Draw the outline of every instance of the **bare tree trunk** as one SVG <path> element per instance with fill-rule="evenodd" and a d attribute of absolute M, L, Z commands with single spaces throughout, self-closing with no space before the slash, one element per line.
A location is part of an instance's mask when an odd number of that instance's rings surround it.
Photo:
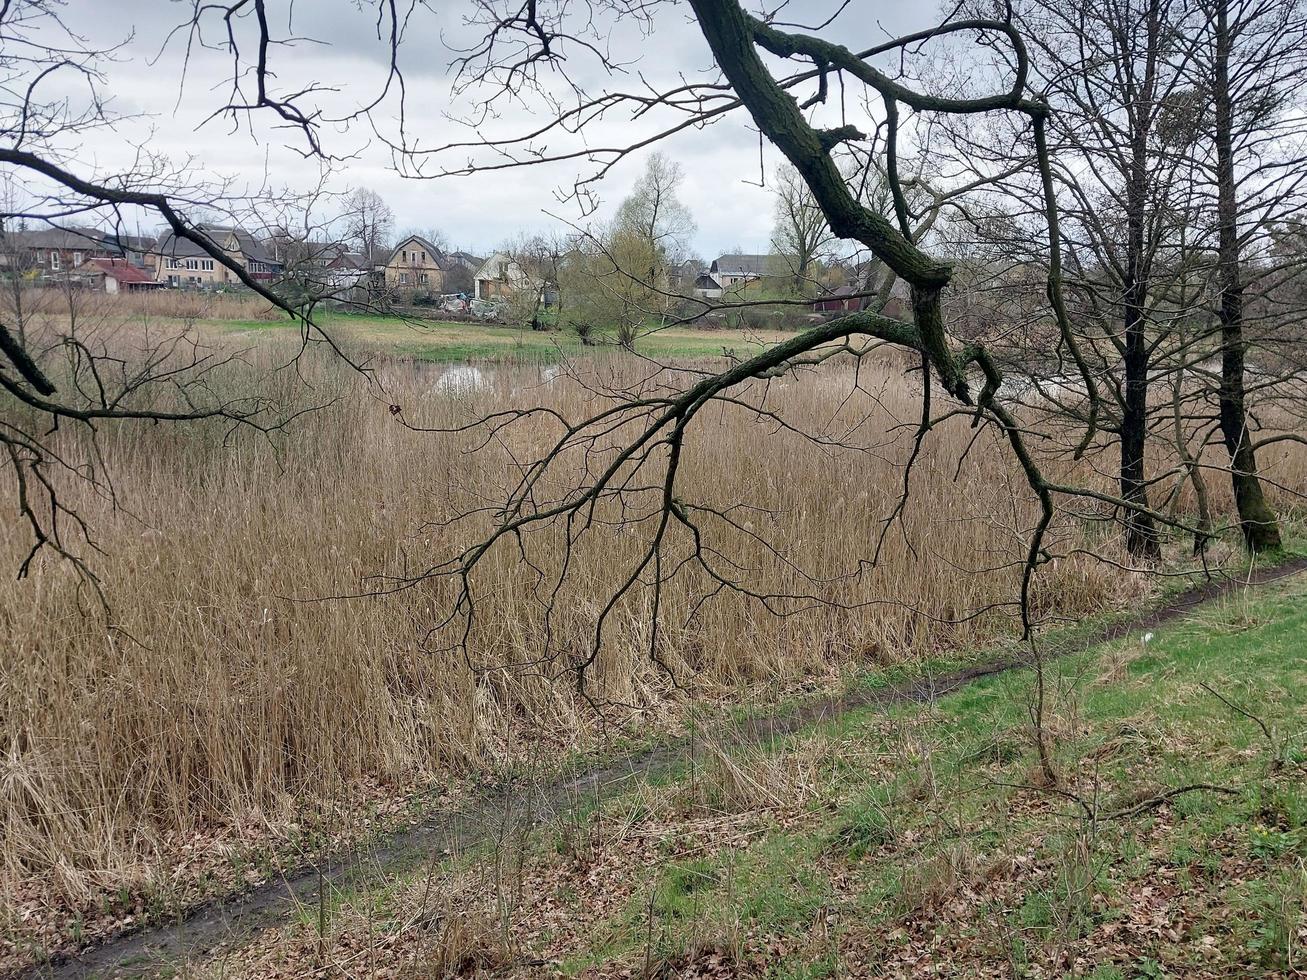
<path fill-rule="evenodd" d="M 1173 376 L 1172 391 L 1172 421 L 1177 455 L 1187 474 L 1195 494 L 1198 516 L 1193 538 L 1193 556 L 1202 556 L 1211 537 L 1213 522 L 1210 503 L 1210 495 L 1202 471 L 1201 458 L 1206 443 L 1200 444 L 1196 455 L 1189 452 L 1184 425 L 1183 386 L 1184 371 L 1178 369 Z M 1183 484 L 1177 481 L 1175 497 L 1179 497 Z"/>
<path fill-rule="evenodd" d="M 1148 432 L 1149 351 L 1146 337 L 1149 264 L 1145 254 L 1145 211 L 1148 205 L 1149 134 L 1152 126 L 1160 29 L 1159 0 L 1150 3 L 1146 70 L 1139 104 L 1128 108 L 1132 116 L 1129 181 L 1126 191 L 1127 250 L 1124 289 L 1124 379 L 1125 395 L 1120 432 L 1120 494 L 1125 501 L 1143 508 L 1148 508 L 1145 449 Z M 1145 511 L 1129 510 L 1125 516 L 1127 550 L 1131 555 L 1151 562 L 1161 558 L 1160 540 L 1153 518 Z"/>
<path fill-rule="evenodd" d="M 1266 500 L 1258 475 L 1255 451 L 1247 424 L 1244 386 L 1246 342 L 1243 332 L 1243 285 L 1241 277 L 1236 190 L 1233 156 L 1233 111 L 1229 72 L 1232 38 L 1228 18 L 1228 0 L 1216 0 L 1214 78 L 1215 145 L 1217 157 L 1218 223 L 1218 274 L 1221 288 L 1219 314 L 1221 329 L 1221 381 L 1218 392 L 1220 428 L 1231 459 L 1231 478 L 1245 545 L 1253 553 L 1278 550 L 1282 545 L 1276 517 Z"/>
<path fill-rule="evenodd" d="M 1149 360 L 1145 330 L 1146 321 L 1142 312 L 1141 285 L 1133 282 L 1128 288 L 1125 313 L 1125 351 L 1124 364 L 1125 398 L 1120 430 L 1120 483 L 1122 499 L 1143 508 L 1149 507 L 1145 460 L 1145 448 L 1148 430 L 1148 376 Z M 1161 557 L 1160 540 L 1155 523 L 1150 514 L 1137 510 L 1128 510 L 1125 517 L 1127 551 L 1133 556 L 1151 561 Z"/>

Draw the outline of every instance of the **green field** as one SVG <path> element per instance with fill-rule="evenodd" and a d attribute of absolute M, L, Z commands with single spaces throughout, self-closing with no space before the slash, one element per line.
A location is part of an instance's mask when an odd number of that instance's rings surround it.
<path fill-rule="evenodd" d="M 563 331 L 541 331 L 483 323 L 459 323 L 374 316 L 325 315 L 319 319 L 322 327 L 339 345 L 353 352 L 390 355 L 435 362 L 494 361 L 554 361 L 565 357 L 617 348 L 613 334 L 600 332 L 593 347 L 584 346 L 574 333 Z M 636 343 L 636 352 L 656 359 L 718 357 L 725 354 L 746 355 L 792 336 L 781 331 L 735 330 L 705 330 L 679 326 L 647 331 Z M 205 329 L 225 335 L 246 336 L 293 333 L 299 328 L 288 321 L 239 321 L 211 320 L 202 322 Z"/>

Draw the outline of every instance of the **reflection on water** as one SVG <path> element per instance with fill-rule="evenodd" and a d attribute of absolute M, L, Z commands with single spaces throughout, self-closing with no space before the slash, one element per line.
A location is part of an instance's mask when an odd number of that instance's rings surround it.
<path fill-rule="evenodd" d="M 465 395 L 493 385 L 495 377 L 495 370 L 467 364 L 452 364 L 444 366 L 442 372 L 433 382 L 433 389 L 439 392 L 457 395 Z"/>
<path fill-rule="evenodd" d="M 465 397 L 493 389 L 497 382 L 510 384 L 512 394 L 535 387 L 549 384 L 564 374 L 563 369 L 556 364 L 495 366 L 460 362 L 438 363 L 411 361 L 403 363 L 403 369 L 419 382 L 428 383 L 433 393 L 455 397 Z M 400 365 L 391 365 L 392 370 Z"/>

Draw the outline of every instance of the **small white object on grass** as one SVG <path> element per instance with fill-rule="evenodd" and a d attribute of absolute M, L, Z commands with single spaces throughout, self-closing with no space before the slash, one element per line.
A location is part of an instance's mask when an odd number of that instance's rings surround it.
<path fill-rule="evenodd" d="M 1145 633 L 1142 638 L 1142 642 L 1146 645 L 1152 641 L 1154 635 L 1151 631 Z"/>

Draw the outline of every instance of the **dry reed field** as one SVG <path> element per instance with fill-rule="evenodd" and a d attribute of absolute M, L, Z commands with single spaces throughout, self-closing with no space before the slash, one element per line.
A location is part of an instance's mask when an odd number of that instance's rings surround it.
<path fill-rule="evenodd" d="M 188 872 L 179 854 L 214 827 L 277 833 L 320 801 L 365 799 L 369 788 L 394 793 L 541 749 L 555 755 L 593 744 L 601 725 L 565 666 L 588 647 L 599 608 L 639 554 L 644 529 L 601 524 L 578 546 L 552 621 L 553 661 L 527 669 L 510 665 L 541 661 L 545 629 L 533 572 L 514 547 L 496 549 L 478 573 L 479 611 L 464 655 L 440 631 L 455 584 L 438 578 L 388 592 L 387 581 L 444 560 L 485 533 L 488 518 L 450 519 L 493 503 L 550 431 L 543 419 L 486 442 L 478 433 L 428 434 L 405 426 L 455 426 L 507 406 L 546 405 L 568 416 L 594 406 L 596 384 L 621 382 L 648 368 L 617 355 L 582 363 L 588 384 L 535 367 L 439 368 L 390 363 L 378 369 L 383 390 L 332 360 L 310 356 L 281 368 L 292 349 L 269 342 L 232 366 L 223 383 L 291 406 L 324 405 L 270 438 L 222 424 L 107 426 L 97 438 L 114 497 L 69 478 L 65 491 L 95 533 L 88 562 L 103 584 L 108 611 L 99 607 L 72 567 L 48 553 L 0 597 L 7 666 L 0 681 L 0 726 L 6 734 L 0 784 L 0 878 L 12 933 L 16 906 L 89 908 L 106 893 L 149 889 Z M 1015 465 L 995 441 L 956 418 L 926 440 L 901 525 L 888 534 L 880 564 L 822 587 L 849 608 L 816 607 L 779 620 L 743 596 L 724 594 L 688 617 L 707 584 L 691 573 L 664 589 L 658 652 L 684 689 L 679 691 L 648 654 L 650 590 L 636 590 L 620 604 L 589 681 L 615 721 L 638 733 L 672 723 L 695 698 L 769 698 L 796 685 L 992 643 L 1011 634 L 1023 535 L 1035 512 Z M 680 492 L 688 500 L 754 506 L 740 522 L 804 564 L 817 582 L 860 567 L 898 495 L 919 403 L 913 381 L 887 362 L 862 366 L 858 389 L 850 366 L 771 385 L 766 404 L 793 425 L 845 436 L 860 449 L 816 445 L 743 408 L 725 406 L 704 415 L 691 431 Z M 1143 593 L 1146 583 L 1079 553 L 1042 569 L 1035 604 L 1045 614 L 1079 618 Z M 783 562 L 765 560 L 746 534 L 718 533 L 711 544 L 770 588 L 812 587 Z M 1114 540 L 1097 527 L 1069 516 L 1057 523 L 1053 549 L 1116 553 Z M 0 566 L 15 570 L 31 543 L 11 520 L 0 529 Z M 70 427 L 55 437 L 72 458 L 86 450 L 87 433 Z M 535 540 L 537 560 L 557 562 L 560 556 L 546 533 Z M 1285 457 L 1280 478 L 1302 480 L 1301 454 Z M 2 499 L 14 499 L 7 471 Z"/>
<path fill-rule="evenodd" d="M 58 317 L 62 320 L 72 315 L 96 319 L 118 320 L 150 318 L 181 320 L 249 321 L 254 320 L 284 320 L 284 314 L 274 309 L 271 304 L 251 292 L 225 293 L 170 289 L 108 294 L 72 287 L 29 288 L 23 287 L 19 303 L 26 318 Z M 6 310 L 13 316 L 15 303 L 12 288 L 2 299 Z"/>

